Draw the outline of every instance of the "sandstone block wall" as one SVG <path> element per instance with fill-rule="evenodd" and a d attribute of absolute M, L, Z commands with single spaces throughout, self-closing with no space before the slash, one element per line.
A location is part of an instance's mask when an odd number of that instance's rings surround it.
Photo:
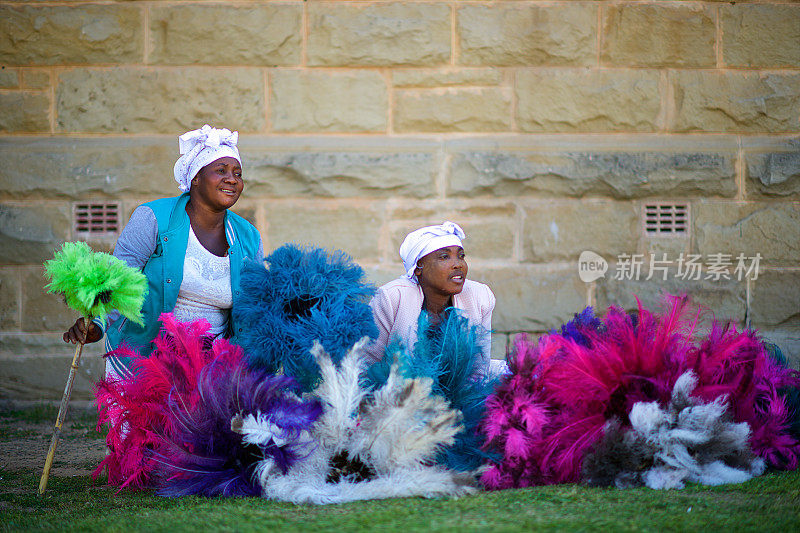
<path fill-rule="evenodd" d="M 449 218 L 465 226 L 471 277 L 490 284 L 497 296 L 494 355 L 502 358 L 510 338 L 518 332 L 543 332 L 562 323 L 587 304 L 635 306 L 635 296 L 653 306 L 663 291 L 686 292 L 720 316 L 757 327 L 800 363 L 800 3 L 791 2 L 493 0 L 325 1 L 311 0 L 0 1 L 0 295 L 0 398 L 58 398 L 71 352 L 58 338 L 74 317 L 57 298 L 43 294 L 42 264 L 63 241 L 74 239 L 72 212 L 74 201 L 119 201 L 124 220 L 140 202 L 178 192 L 171 176 L 179 134 L 207 123 L 240 130 L 247 189 L 236 209 L 259 227 L 267 251 L 291 240 L 347 250 L 379 285 L 402 273 L 396 249 L 408 230 Z M 646 205 L 656 202 L 687 204 L 689 231 L 677 237 L 647 235 L 642 228 Z M 578 256 L 589 249 L 609 262 L 605 277 L 586 283 L 578 275 Z M 89 385 L 102 371 L 95 347 L 85 359 L 79 392 L 87 398 Z M 760 256 L 760 273 L 736 276 L 737 255 Z M 676 275 L 690 255 L 703 267 L 697 280 Z M 643 253 L 640 277 L 625 269 L 626 259 Z M 646 280 L 651 259 L 663 269 Z M 91 243 L 104 250 L 114 243 L 108 239 Z"/>

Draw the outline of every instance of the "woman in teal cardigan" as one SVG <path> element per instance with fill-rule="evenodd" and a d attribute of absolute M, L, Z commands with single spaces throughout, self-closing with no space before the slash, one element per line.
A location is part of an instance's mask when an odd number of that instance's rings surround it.
<path fill-rule="evenodd" d="M 111 351 L 122 343 L 135 347 L 143 355 L 148 355 L 153 347 L 151 343 L 160 329 L 160 313 L 173 312 L 179 320 L 187 321 L 205 318 L 211 326 L 209 333 L 212 337 L 225 336 L 235 343 L 238 330 L 232 320 L 230 310 L 240 294 L 239 279 L 241 269 L 246 259 L 263 260 L 262 239 L 254 226 L 230 210 L 243 191 L 242 165 L 237 146 L 238 133 L 207 126 L 179 136 L 180 156 L 175 165 L 174 174 L 183 194 L 177 197 L 159 199 L 137 207 L 115 244 L 114 255 L 134 267 L 142 269 L 148 280 L 148 291 L 143 307 L 144 327 L 112 314 L 106 324 L 95 320 L 86 327 L 81 317 L 63 336 L 64 341 L 76 343 L 86 335 L 86 342 L 96 342 L 106 335 L 106 350 Z M 108 358 L 107 371 L 122 375 L 127 372 L 129 361 L 124 358 Z"/>

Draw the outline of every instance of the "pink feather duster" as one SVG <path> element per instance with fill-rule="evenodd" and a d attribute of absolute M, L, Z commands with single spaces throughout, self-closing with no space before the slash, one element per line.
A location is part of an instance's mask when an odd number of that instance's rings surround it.
<path fill-rule="evenodd" d="M 658 316 L 640 305 L 637 313 L 630 315 L 618 308 L 609 308 L 601 324 L 579 323 L 588 316 L 583 313 L 559 333 L 544 334 L 535 345 L 524 334 L 516 337 L 509 365 L 512 374 L 505 377 L 486 402 L 486 413 L 480 429 L 487 435 L 487 448 L 501 452 L 503 460 L 485 471 L 481 480 L 487 488 L 497 489 L 579 481 L 583 459 L 603 435 L 606 422 L 613 417 L 619 419 L 624 426 L 629 425 L 628 414 L 635 403 L 657 401 L 666 406 L 677 378 L 688 370 L 693 370 L 699 379 L 694 394 L 709 402 L 722 394 L 727 395 L 736 421 L 749 423 L 752 429 L 751 442 L 754 451 L 776 467 L 797 468 L 800 444 L 787 433 L 788 410 L 777 389 L 788 386 L 800 386 L 800 375 L 773 362 L 753 331 L 738 332 L 733 324 L 713 323 L 707 337 L 698 343 L 699 311 L 691 312 L 686 297 L 669 296 L 665 300 L 665 312 Z"/>
<path fill-rule="evenodd" d="M 140 489 L 151 486 L 150 476 L 154 469 L 153 452 L 164 446 L 165 437 L 175 434 L 174 419 L 169 417 L 168 398 L 185 405 L 188 411 L 199 402 L 198 383 L 201 372 L 211 361 L 216 361 L 213 372 L 225 372 L 243 361 L 242 349 L 222 339 L 213 342 L 207 334 L 210 325 L 203 319 L 190 323 L 181 323 L 171 314 L 161 314 L 162 329 L 154 341 L 156 347 L 150 356 L 145 358 L 129 347 L 122 347 L 106 356 L 132 357 L 131 374 L 117 379 L 107 378 L 99 382 L 95 387 L 99 415 L 98 428 L 105 423 L 110 424 L 106 442 L 109 452 L 94 472 L 95 479 L 106 468 L 109 484 Z"/>

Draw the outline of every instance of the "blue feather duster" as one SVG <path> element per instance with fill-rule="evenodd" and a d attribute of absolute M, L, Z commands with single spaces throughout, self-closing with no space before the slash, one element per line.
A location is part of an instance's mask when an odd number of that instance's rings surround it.
<path fill-rule="evenodd" d="M 309 431 L 323 410 L 318 400 L 301 400 L 295 393 L 300 392 L 297 383 L 289 376 L 274 376 L 262 370 L 252 370 L 242 361 L 236 368 L 219 370 L 213 361 L 202 372 L 198 385 L 200 403 L 189 411 L 176 397 L 169 397 L 169 415 L 176 431 L 165 436 L 166 444 L 155 459 L 159 464 L 156 475 L 160 482 L 159 495 L 171 497 L 190 495 L 212 496 L 259 496 L 261 491 L 255 474 L 265 463 L 285 474 L 291 465 L 307 456 L 313 449 Z M 270 430 L 266 437 L 262 434 L 253 439 L 243 426 L 249 421 L 259 421 Z"/>
<path fill-rule="evenodd" d="M 343 252 L 337 250 L 329 254 L 324 249 L 287 244 L 277 249 L 266 260 L 267 268 L 254 263 L 244 266 L 241 279 L 242 296 L 233 310 L 234 319 L 241 330 L 238 337 L 248 356 L 251 366 L 275 372 L 282 368 L 284 373 L 297 379 L 305 391 L 312 390 L 319 381 L 319 368 L 310 353 L 314 340 L 318 340 L 337 364 L 352 345 L 365 336 L 376 338 L 378 333 L 368 302 L 374 291 L 374 287 L 364 282 L 364 271 Z"/>
<path fill-rule="evenodd" d="M 561 326 L 561 336 L 571 339 L 581 345 L 587 347 L 591 343 L 586 335 L 587 332 L 598 332 L 602 327 L 602 322 L 595 315 L 592 306 L 587 306 L 582 312 L 574 314 L 573 319 Z M 558 334 L 555 330 L 551 330 L 550 335 Z"/>
<path fill-rule="evenodd" d="M 406 378 L 429 377 L 433 382 L 431 394 L 441 395 L 448 400 L 452 408 L 459 410 L 463 417 L 464 430 L 457 435 L 455 444 L 443 450 L 437 458 L 437 462 L 455 470 L 465 471 L 475 469 L 488 460 L 496 460 L 495 454 L 482 450 L 485 438 L 477 429 L 485 411 L 484 401 L 493 390 L 497 380 L 480 375 L 486 370 L 478 368 L 478 363 L 481 359 L 481 341 L 487 333 L 478 325 L 470 325 L 467 318 L 461 315 L 457 309 L 451 308 L 442 322 L 431 328 L 428 313 L 421 312 L 418 324 L 418 339 L 412 350 L 408 350 L 401 341 L 394 339 L 386 349 L 384 358 L 366 370 L 364 380 L 369 387 L 377 388 L 386 382 L 391 365 L 396 358 L 399 362 L 401 375 Z"/>

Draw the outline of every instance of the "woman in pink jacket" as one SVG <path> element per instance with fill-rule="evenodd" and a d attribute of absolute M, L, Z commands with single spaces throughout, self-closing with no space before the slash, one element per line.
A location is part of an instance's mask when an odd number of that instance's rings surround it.
<path fill-rule="evenodd" d="M 491 349 L 491 319 L 496 300 L 489 286 L 467 279 L 468 268 L 462 243 L 465 235 L 461 227 L 452 222 L 447 221 L 440 225 L 423 227 L 408 234 L 401 245 L 399 252 L 407 274 L 380 287 L 370 303 L 379 333 L 378 339 L 367 348 L 368 364 L 382 359 L 386 347 L 391 339 L 398 337 L 408 346 L 413 346 L 417 338 L 418 319 L 421 311 L 428 312 L 433 325 L 440 322 L 448 308 L 457 308 L 466 316 L 471 324 L 480 324 L 485 331 L 482 349 L 483 361 L 478 366 L 484 374 L 489 364 Z"/>

